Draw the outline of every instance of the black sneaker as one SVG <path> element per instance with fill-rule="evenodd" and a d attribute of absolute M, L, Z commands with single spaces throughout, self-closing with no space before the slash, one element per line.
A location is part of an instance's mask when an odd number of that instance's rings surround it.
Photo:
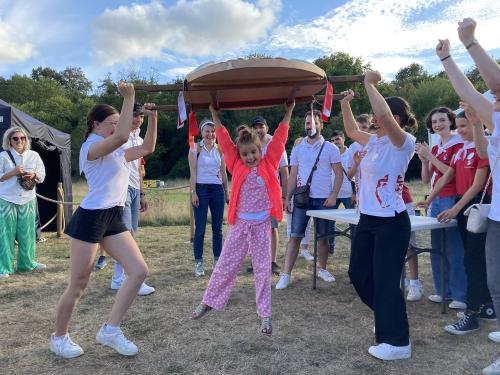
<path fill-rule="evenodd" d="M 249 273 L 253 273 L 253 266 L 251 265 L 247 267 L 247 272 Z"/>
<path fill-rule="evenodd" d="M 491 304 L 486 304 L 481 306 L 479 314 L 479 319 L 485 320 L 488 321 L 494 321 L 497 319 L 493 304 L 489 303 Z"/>
<path fill-rule="evenodd" d="M 445 326 L 445 330 L 451 334 L 462 335 L 467 334 L 479 330 L 478 315 L 477 313 L 472 313 L 466 311 L 461 319 L 460 318 L 456 324 Z"/>
<path fill-rule="evenodd" d="M 494 309 L 493 304 L 486 304 L 481 306 L 480 311 L 478 317 L 479 319 L 487 321 L 492 322 L 496 321 L 496 314 Z M 465 313 L 462 311 L 457 313 L 457 317 L 460 319 L 463 318 Z"/>
<path fill-rule="evenodd" d="M 280 268 L 277 264 L 276 262 L 272 262 L 272 273 L 275 275 L 279 275 L 280 273 Z"/>

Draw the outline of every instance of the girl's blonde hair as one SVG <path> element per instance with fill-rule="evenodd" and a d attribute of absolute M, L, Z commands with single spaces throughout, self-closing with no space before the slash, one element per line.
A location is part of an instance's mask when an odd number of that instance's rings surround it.
<path fill-rule="evenodd" d="M 17 127 L 12 127 L 7 130 L 4 134 L 3 137 L 2 148 L 6 151 L 12 149 L 11 143 L 10 142 L 12 135 L 18 132 L 22 133 L 26 138 L 25 147 L 24 146 L 24 151 L 30 150 L 31 148 L 31 142 L 30 138 L 27 133 L 23 128 L 16 126 Z"/>
<path fill-rule="evenodd" d="M 240 147 L 244 145 L 251 144 L 252 144 L 256 145 L 258 149 L 262 152 L 262 146 L 259 137 L 248 128 L 245 128 L 240 130 L 240 134 L 237 140 L 236 146 L 237 146 L 239 152 Z"/>

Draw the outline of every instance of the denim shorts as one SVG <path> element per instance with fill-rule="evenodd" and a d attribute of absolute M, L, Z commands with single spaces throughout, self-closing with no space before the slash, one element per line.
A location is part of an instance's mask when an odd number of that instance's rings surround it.
<path fill-rule="evenodd" d="M 291 227 L 290 237 L 296 237 L 303 238 L 305 235 L 306 228 L 308 224 L 310 217 L 306 215 L 306 211 L 311 210 L 333 209 L 333 207 L 327 207 L 323 205 L 323 204 L 327 198 L 310 198 L 309 205 L 301 208 L 294 207 L 292 214 L 292 218 Z M 315 229 L 318 236 L 328 235 L 329 231 L 329 220 L 323 219 L 316 219 Z"/>

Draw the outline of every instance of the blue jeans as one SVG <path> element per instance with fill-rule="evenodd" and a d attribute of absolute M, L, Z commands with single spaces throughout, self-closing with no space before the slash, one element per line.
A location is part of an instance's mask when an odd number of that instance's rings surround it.
<path fill-rule="evenodd" d="M 446 269 L 445 288 L 447 295 L 441 297 L 448 298 L 462 302 L 466 302 L 467 281 L 464 263 L 464 247 L 458 228 L 446 229 Z M 432 202 L 430 209 L 430 217 L 436 217 L 440 213 L 447 209 L 451 208 L 455 203 L 456 197 L 441 197 L 437 196 Z M 441 295 L 441 256 L 431 253 L 431 262 L 436 294 Z M 431 243 L 433 249 L 438 250 L 441 248 L 441 238 L 442 230 L 431 230 Z"/>
<path fill-rule="evenodd" d="M 306 210 L 315 210 L 330 209 L 333 207 L 327 207 L 323 205 L 326 198 L 310 198 L 308 206 L 300 208 L 295 206 L 293 207 L 290 237 L 294 237 L 303 238 L 305 235 L 306 228 L 309 222 L 310 217 L 306 215 Z M 329 221 L 325 219 L 319 219 L 315 218 L 315 230 L 319 237 L 328 234 L 328 225 Z"/>
<path fill-rule="evenodd" d="M 354 207 L 351 202 L 351 197 L 347 197 L 349 198 L 337 198 L 336 203 L 337 204 L 333 207 L 332 208 L 337 210 L 341 203 L 344 207 L 346 209 L 354 208 Z M 335 236 L 329 238 L 328 243 L 329 241 L 329 250 L 330 254 L 334 254 L 335 240 Z M 333 233 L 336 229 L 336 222 L 334 221 L 329 221 L 329 233 Z"/>
<path fill-rule="evenodd" d="M 198 207 L 194 207 L 195 232 L 194 235 L 194 257 L 195 261 L 202 261 L 203 257 L 203 245 L 207 220 L 208 208 L 210 208 L 212 227 L 212 245 L 214 258 L 218 258 L 221 252 L 222 246 L 222 225 L 225 201 L 223 185 L 219 184 L 196 184 L 196 191 L 199 201 Z"/>
<path fill-rule="evenodd" d="M 133 232 L 137 232 L 138 228 L 139 217 L 140 205 L 140 190 L 136 189 L 129 185 L 127 193 L 127 197 L 123 211 L 123 221 L 128 230 L 130 230 Z"/>

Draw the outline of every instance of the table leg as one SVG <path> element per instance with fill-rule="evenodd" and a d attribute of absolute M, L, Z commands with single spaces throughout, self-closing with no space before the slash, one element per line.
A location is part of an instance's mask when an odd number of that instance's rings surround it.
<path fill-rule="evenodd" d="M 442 300 L 441 313 L 444 314 L 446 313 L 446 287 L 445 283 L 446 269 L 446 231 L 443 227 L 443 229 L 441 229 L 441 252 L 440 256 L 441 268 L 441 294 Z"/>
<path fill-rule="evenodd" d="M 313 289 L 316 289 L 317 277 L 317 222 L 316 218 L 313 219 L 314 223 L 314 253 L 313 272 Z"/>

